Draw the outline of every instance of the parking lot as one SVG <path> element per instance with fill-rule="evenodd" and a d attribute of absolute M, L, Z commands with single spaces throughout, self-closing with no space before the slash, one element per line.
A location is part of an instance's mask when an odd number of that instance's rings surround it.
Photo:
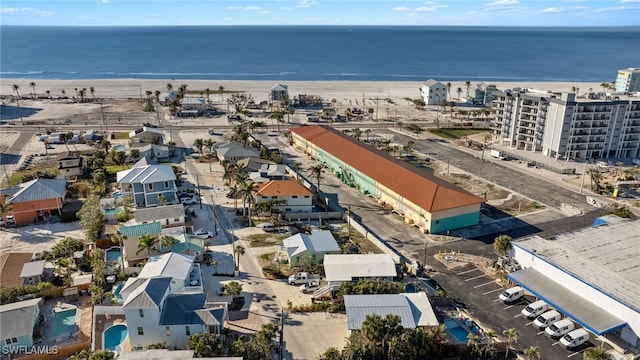
<path fill-rule="evenodd" d="M 501 293 L 511 286 L 490 277 L 479 268 L 471 264 L 463 265 L 449 271 L 443 264 L 435 263 L 436 271 L 432 277 L 446 290 L 449 296 L 466 306 L 466 310 L 485 330 L 493 330 L 500 334 L 506 329 L 515 328 L 519 335 L 517 343 L 511 347 L 521 351 L 531 346 L 537 346 L 542 359 L 574 358 L 581 355 L 584 350 L 593 345 L 594 335 L 590 334 L 592 340 L 572 350 L 566 350 L 560 344 L 558 339 L 552 339 L 533 325 L 533 319 L 526 318 L 521 312 L 528 304 L 537 300 L 532 295 L 525 293 L 525 296 L 511 303 L 505 303 L 497 298 Z M 576 329 L 580 327 L 576 324 Z"/>

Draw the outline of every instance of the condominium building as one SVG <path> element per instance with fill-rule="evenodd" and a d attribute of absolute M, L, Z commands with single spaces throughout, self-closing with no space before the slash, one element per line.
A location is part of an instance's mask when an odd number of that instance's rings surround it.
<path fill-rule="evenodd" d="M 587 160 L 591 159 L 640 157 L 640 100 L 617 98 L 576 98 L 576 94 L 520 90 L 500 92 L 495 102 L 496 116 L 493 128 L 496 142 L 521 150 L 537 152 L 558 159 L 574 159 Z"/>
<path fill-rule="evenodd" d="M 628 68 L 626 69 L 618 70 L 618 74 L 615 83 L 615 92 L 619 93 L 632 92 L 640 91 L 640 68 Z"/>

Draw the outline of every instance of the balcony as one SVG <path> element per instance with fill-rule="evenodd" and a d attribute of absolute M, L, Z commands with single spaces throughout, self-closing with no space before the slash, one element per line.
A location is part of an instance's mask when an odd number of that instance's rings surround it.
<path fill-rule="evenodd" d="M 202 275 L 199 263 L 194 263 L 188 277 L 185 281 L 184 287 L 182 293 L 200 293 L 204 292 L 203 287 Z"/>

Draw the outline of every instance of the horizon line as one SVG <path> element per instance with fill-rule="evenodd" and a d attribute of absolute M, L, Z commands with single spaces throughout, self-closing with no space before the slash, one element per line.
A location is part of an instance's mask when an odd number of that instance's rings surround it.
<path fill-rule="evenodd" d="M 427 27 L 448 28 L 446 27 L 465 28 L 562 28 L 566 29 L 573 28 L 638 28 L 640 31 L 640 24 L 634 25 L 592 25 L 588 26 L 554 25 L 435 25 L 413 24 L 408 25 L 400 24 L 386 24 L 382 25 L 376 24 L 357 24 L 351 25 L 347 24 L 343 25 L 329 24 L 299 24 L 277 25 L 269 24 L 205 24 L 183 25 L 185 24 L 169 25 L 165 24 L 159 25 L 137 25 L 133 24 L 95 25 L 62 25 L 58 24 L 38 25 L 10 24 L 1 24 L 0 27 L 93 27 L 97 28 L 116 27 L 355 27 Z"/>

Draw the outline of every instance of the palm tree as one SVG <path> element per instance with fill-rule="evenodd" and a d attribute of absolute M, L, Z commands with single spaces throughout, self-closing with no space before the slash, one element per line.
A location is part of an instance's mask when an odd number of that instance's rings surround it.
<path fill-rule="evenodd" d="M 173 89 L 173 85 L 171 83 L 167 83 L 165 87 L 169 93 L 171 93 Z"/>
<path fill-rule="evenodd" d="M 147 256 L 150 256 L 150 252 L 158 242 L 158 238 L 154 236 L 150 236 L 149 234 L 144 234 L 139 238 L 137 252 L 136 250 L 136 255 L 145 250 L 147 251 Z"/>
<path fill-rule="evenodd" d="M 199 153 L 202 154 L 203 152 L 204 143 L 203 139 L 199 138 L 198 138 L 194 141 L 193 145 L 196 149 L 197 148 Z"/>
<path fill-rule="evenodd" d="M 132 149 L 130 152 L 130 157 L 135 160 L 137 160 L 140 156 L 140 151 L 137 149 Z"/>
<path fill-rule="evenodd" d="M 241 196 L 243 201 L 243 216 L 245 212 L 244 208 L 248 208 L 248 226 L 251 226 L 251 205 L 253 201 L 253 193 L 254 185 L 253 181 L 250 180 L 246 181 L 241 181 L 239 184 L 239 188 L 238 192 Z"/>
<path fill-rule="evenodd" d="M 472 355 L 479 355 L 480 353 L 480 338 L 478 335 L 470 333 L 467 338 L 467 345 Z"/>
<path fill-rule="evenodd" d="M 224 86 L 220 85 L 218 88 L 218 91 L 221 95 L 222 100 L 224 100 L 224 88 L 225 90 Z"/>
<path fill-rule="evenodd" d="M 535 360 L 535 359 L 539 360 L 541 357 L 539 350 L 539 348 L 535 346 L 530 346 L 530 347 L 524 350 L 524 355 L 526 356 L 527 360 Z"/>
<path fill-rule="evenodd" d="M 239 262 L 240 256 L 245 254 L 245 249 L 243 246 L 239 245 L 238 245 L 234 247 L 234 252 L 236 256 L 236 270 L 239 270 Z"/>
<path fill-rule="evenodd" d="M 32 96 L 34 100 L 36 97 L 36 90 L 35 92 L 36 83 L 31 81 L 29 86 L 31 87 L 33 91 Z"/>
<path fill-rule="evenodd" d="M 101 144 L 101 148 L 103 148 L 105 152 L 105 153 L 109 153 L 109 149 L 110 150 L 112 146 L 111 144 L 108 140 L 104 140 Z"/>
<path fill-rule="evenodd" d="M 600 191 L 600 183 L 603 177 L 601 172 L 600 171 L 597 167 L 593 166 L 593 167 L 588 168 L 587 173 L 590 176 L 591 186 L 593 189 L 593 183 L 595 183 L 596 187 L 596 191 Z"/>
<path fill-rule="evenodd" d="M 52 92 L 50 90 L 46 90 L 45 93 L 47 94 L 47 98 L 49 98 L 50 100 L 51 96 L 50 94 Z"/>
<path fill-rule="evenodd" d="M 460 100 L 460 96 L 463 91 L 461 87 L 458 87 L 456 90 L 457 95 L 458 95 L 457 99 Z"/>
<path fill-rule="evenodd" d="M 320 183 L 322 176 L 322 175 L 325 171 L 324 170 L 327 166 L 323 163 L 321 163 L 316 165 L 309 168 L 308 171 L 310 173 L 310 177 L 315 178 L 317 181 L 316 186 L 316 190 L 319 196 L 320 192 Z"/>
<path fill-rule="evenodd" d="M 611 359 L 611 355 L 607 352 L 607 350 L 601 347 L 591 347 L 589 348 L 583 352 L 583 359 L 586 360 L 607 360 Z"/>
<path fill-rule="evenodd" d="M 494 249 L 500 256 L 504 256 L 510 251 L 512 247 L 511 243 L 512 239 L 510 236 L 506 235 L 500 235 L 494 239 Z"/>
<path fill-rule="evenodd" d="M 446 84 L 448 96 L 448 99 L 452 98 L 451 97 L 450 91 L 451 91 L 452 84 L 451 82 L 447 82 Z"/>
<path fill-rule="evenodd" d="M 120 231 L 118 229 L 112 239 L 112 242 L 114 239 L 120 249 L 121 257 L 121 268 L 124 273 L 124 254 L 123 250 L 124 244 L 127 239 L 127 236 L 122 235 Z"/>
<path fill-rule="evenodd" d="M 599 85 L 602 87 L 604 93 L 605 91 L 605 94 L 608 88 L 609 90 L 609 84 L 604 82 Z"/>
<path fill-rule="evenodd" d="M 94 87 L 90 87 L 89 90 L 89 91 L 91 94 L 93 99 L 95 100 L 95 89 Z"/>
<path fill-rule="evenodd" d="M 228 296 L 230 296 L 231 300 L 236 297 L 240 295 L 242 292 L 242 284 L 236 281 L 230 281 L 230 282 L 224 285 L 223 290 L 224 294 Z"/>
<path fill-rule="evenodd" d="M 66 92 L 63 88 L 63 90 L 61 90 L 62 97 L 65 98 L 66 98 Z"/>
<path fill-rule="evenodd" d="M 20 98 L 19 89 L 20 89 L 19 85 L 15 84 L 13 84 L 12 87 L 15 92 L 17 96 L 17 98 L 16 98 L 18 110 L 21 122 L 21 125 L 25 126 L 21 111 L 20 104 Z"/>
<path fill-rule="evenodd" d="M 508 358 L 510 348 L 512 343 L 517 343 L 518 337 L 519 335 L 515 328 L 511 328 L 503 331 L 503 335 L 507 337 L 507 348 L 505 354 L 505 359 Z"/>
<path fill-rule="evenodd" d="M 212 139 L 207 139 L 203 141 L 203 146 L 208 149 L 208 153 L 212 153 L 212 149 L 215 143 Z"/>
<path fill-rule="evenodd" d="M 497 337 L 497 333 L 495 331 L 491 330 L 484 333 L 483 339 L 486 339 L 486 344 L 484 344 L 483 349 L 483 353 L 484 351 L 486 357 L 491 358 L 492 358 L 496 350 L 495 344 L 496 342 Z"/>
<path fill-rule="evenodd" d="M 466 81 L 465 84 L 466 94 L 465 96 L 466 98 L 469 94 L 469 90 L 471 85 L 471 81 Z"/>
<path fill-rule="evenodd" d="M 177 241 L 175 238 L 169 235 L 163 235 L 160 240 L 159 242 L 160 242 L 161 249 L 168 249 L 172 247 Z"/>
<path fill-rule="evenodd" d="M 366 136 L 366 142 L 370 141 L 369 140 L 369 136 L 372 132 L 372 130 L 370 129 L 366 129 L 364 132 Z"/>

